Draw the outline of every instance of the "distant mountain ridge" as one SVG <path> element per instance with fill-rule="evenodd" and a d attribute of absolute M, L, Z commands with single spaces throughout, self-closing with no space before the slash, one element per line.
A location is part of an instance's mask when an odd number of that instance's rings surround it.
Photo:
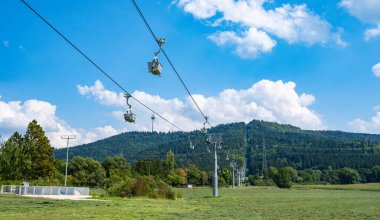
<path fill-rule="evenodd" d="M 294 126 L 262 121 L 254 120 L 247 124 L 243 123 L 235 123 L 219 125 L 210 129 L 208 133 L 218 133 L 223 134 L 224 145 L 218 153 L 219 166 L 228 166 L 229 162 L 225 160 L 227 155 L 238 162 L 240 166 L 245 165 L 250 174 L 262 170 L 264 151 L 267 159 L 267 166 L 292 166 L 297 169 L 316 168 L 326 168 L 330 166 L 334 168 L 348 167 L 357 168 L 367 168 L 376 165 L 380 165 L 380 135 L 352 133 L 337 131 L 319 131 L 303 130 Z M 212 150 L 214 146 L 209 146 L 205 144 L 206 136 L 198 131 L 190 132 L 171 132 L 167 133 L 149 132 L 127 132 L 88 144 L 77 146 L 70 149 L 69 154 L 70 159 L 74 156 L 91 157 L 98 160 L 103 160 L 109 156 L 124 156 L 128 161 L 133 162 L 147 158 L 164 158 L 167 151 L 172 150 L 175 154 L 177 166 L 185 166 L 192 163 L 205 170 L 211 170 L 213 156 L 207 149 Z M 55 156 L 59 159 L 65 159 L 65 149 L 55 149 Z M 195 149 L 189 149 L 189 139 L 194 143 Z"/>

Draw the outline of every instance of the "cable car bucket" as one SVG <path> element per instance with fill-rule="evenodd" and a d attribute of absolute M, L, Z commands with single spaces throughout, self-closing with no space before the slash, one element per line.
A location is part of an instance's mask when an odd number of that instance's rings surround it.
<path fill-rule="evenodd" d="M 188 137 L 189 142 L 189 146 L 191 150 L 194 150 L 195 148 L 195 146 L 193 142 L 190 137 L 190 134 Z"/>
<path fill-rule="evenodd" d="M 205 116 L 205 122 L 203 124 L 203 128 L 201 129 L 201 133 L 206 134 L 207 134 L 207 130 L 206 125 L 208 122 L 209 117 L 207 116 Z"/>
<path fill-rule="evenodd" d="M 161 38 L 157 40 L 157 42 L 160 47 L 158 51 L 154 53 L 154 59 L 150 62 L 148 62 L 148 69 L 151 74 L 156 75 L 160 76 L 163 71 L 163 67 L 161 63 L 158 60 L 158 54 L 160 53 L 162 49 L 162 45 L 166 42 L 165 39 Z"/>
<path fill-rule="evenodd" d="M 126 98 L 127 106 L 128 104 L 129 108 L 125 115 L 124 116 L 125 121 L 131 123 L 135 123 L 136 118 L 134 113 L 132 113 L 131 109 L 131 105 L 129 103 L 129 99 L 131 96 L 131 95 L 127 93 L 124 97 Z"/>

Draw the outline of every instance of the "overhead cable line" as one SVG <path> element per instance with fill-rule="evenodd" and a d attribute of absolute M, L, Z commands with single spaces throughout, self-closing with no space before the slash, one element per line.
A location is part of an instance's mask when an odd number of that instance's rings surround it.
<path fill-rule="evenodd" d="M 183 130 L 167 119 L 142 102 L 136 98 L 134 97 L 115 80 L 104 70 L 90 58 L 81 50 L 75 45 L 57 29 L 51 24 L 35 10 L 25 1 L 23 0 L 19 0 L 26 6 L 52 29 L 59 35 L 69 44 L 78 52 L 88 61 L 92 64 L 102 73 L 107 77 L 114 83 L 123 91 L 127 94 L 129 94 L 133 99 L 146 108 L 158 116 L 166 122 L 174 127 L 180 131 L 184 132 L 184 130 Z"/>
<path fill-rule="evenodd" d="M 195 100 L 193 96 L 184 82 L 182 78 L 179 74 L 177 70 L 169 57 L 163 48 L 161 49 L 165 57 L 175 73 L 178 78 L 182 84 L 194 103 L 197 108 L 209 126 L 211 127 L 211 125 L 209 121 L 208 122 L 209 117 L 205 115 L 201 109 L 200 108 L 198 104 Z M 157 44 L 160 46 L 159 41 L 159 40 L 156 36 L 153 31 L 142 12 L 135 1 L 136 0 L 131 0 L 134 6 L 141 18 L 144 23 Z"/>

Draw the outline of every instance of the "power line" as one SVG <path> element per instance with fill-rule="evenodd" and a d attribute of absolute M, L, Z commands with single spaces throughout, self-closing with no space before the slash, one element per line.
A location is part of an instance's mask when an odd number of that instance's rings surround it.
<path fill-rule="evenodd" d="M 98 65 L 82 51 L 75 45 L 57 29 L 51 24 L 35 10 L 26 2 L 23 0 L 20 1 L 25 5 L 33 12 L 52 29 L 59 35 L 69 44 L 78 52 L 88 61 L 92 64 L 102 73 L 107 77 L 114 83 L 123 91 L 128 94 L 131 95 L 131 99 L 132 98 L 140 104 L 158 116 L 166 122 L 174 127 L 180 131 L 184 132 L 184 130 L 183 130 L 158 113 L 148 106 L 136 98 L 134 97 L 128 92 L 115 80 L 104 70 Z"/>
<path fill-rule="evenodd" d="M 178 78 L 191 98 L 194 103 L 201 114 L 210 127 L 212 127 L 209 121 L 208 120 L 208 116 L 207 116 L 204 114 L 195 100 L 193 96 L 184 82 L 182 78 L 179 74 L 177 70 L 169 57 L 163 48 L 161 49 L 164 55 L 167 60 Z M 156 36 L 153 31 L 142 12 L 135 1 L 136 0 L 131 0 L 135 8 L 146 26 L 157 44 L 160 46 L 159 44 L 159 40 Z"/>

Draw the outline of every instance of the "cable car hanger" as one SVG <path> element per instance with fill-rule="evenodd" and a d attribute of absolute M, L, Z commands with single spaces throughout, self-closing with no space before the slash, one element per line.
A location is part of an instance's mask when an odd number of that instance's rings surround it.
<path fill-rule="evenodd" d="M 159 38 L 157 41 L 158 45 L 159 45 L 159 49 L 158 51 L 154 53 L 154 59 L 150 62 L 148 62 L 148 67 L 149 73 L 150 71 L 153 75 L 157 75 L 160 76 L 163 70 L 163 66 L 162 65 L 158 60 L 158 55 L 162 50 L 162 45 L 167 41 L 163 38 Z"/>
<path fill-rule="evenodd" d="M 195 146 L 192 141 L 190 137 L 190 135 L 188 136 L 189 144 L 190 149 L 194 150 Z"/>
<path fill-rule="evenodd" d="M 207 131 L 206 124 L 209 124 L 208 119 L 210 118 L 207 116 L 205 116 L 205 122 L 203 124 L 203 128 L 201 129 L 201 133 L 206 134 L 207 134 Z"/>
<path fill-rule="evenodd" d="M 131 109 L 131 105 L 129 103 L 129 98 L 133 97 L 128 93 L 126 93 L 124 97 L 126 98 L 126 100 L 128 107 L 129 107 L 127 112 L 128 113 L 124 114 L 124 117 L 125 121 L 131 123 L 135 123 L 136 118 L 134 113 L 132 113 Z"/>

